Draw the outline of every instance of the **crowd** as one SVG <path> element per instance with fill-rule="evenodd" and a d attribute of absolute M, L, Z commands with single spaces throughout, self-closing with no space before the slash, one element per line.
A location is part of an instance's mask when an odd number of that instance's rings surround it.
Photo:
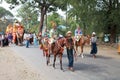
<path fill-rule="evenodd" d="M 41 33 L 37 35 L 35 34 L 37 33 L 33 33 L 25 32 L 23 35 L 23 40 L 22 45 L 26 44 L 24 45 L 26 46 L 24 47 L 29 48 L 30 45 L 34 45 L 34 47 L 38 47 L 39 44 L 43 43 L 43 45 L 45 41 L 42 42 L 41 39 L 42 38 L 43 40 L 47 40 L 47 38 L 50 38 L 50 42 L 49 43 L 51 44 L 55 42 L 56 42 L 57 39 L 61 37 L 63 37 L 63 35 L 59 34 L 58 33 L 56 26 L 53 26 L 53 27 L 50 31 L 49 33 L 47 29 L 46 29 L 43 35 Z M 75 53 L 76 51 L 73 45 L 74 45 L 74 39 L 72 37 L 72 32 L 70 31 L 69 30 L 66 34 L 66 44 L 67 42 L 66 48 L 68 59 L 69 64 L 68 65 L 69 70 L 72 70 L 73 72 L 74 55 L 74 51 Z M 7 46 L 11 46 L 9 45 L 13 44 L 15 45 L 14 41 L 13 43 L 13 37 L 11 33 L 7 34 L 8 35 L 4 34 L 0 34 L 0 46 L 2 47 Z M 93 32 L 91 38 L 91 50 L 90 54 L 92 54 L 94 58 L 96 57 L 97 49 L 96 40 L 97 42 L 96 34 L 97 33 Z M 75 40 L 78 41 L 81 37 L 81 35 L 83 35 L 82 31 L 79 26 L 78 26 L 76 30 L 75 31 L 74 36 L 75 34 Z M 17 38 L 16 40 L 18 40 Z M 19 44 L 15 44 L 17 45 Z"/>
<path fill-rule="evenodd" d="M 24 40 L 26 48 L 29 48 L 30 43 L 32 45 L 34 45 L 34 47 L 37 47 L 39 43 L 40 36 L 36 35 L 36 33 L 30 33 L 26 32 L 28 33 L 24 33 Z"/>
<path fill-rule="evenodd" d="M 23 46 L 25 43 L 26 48 L 30 48 L 29 47 L 30 44 L 35 46 L 36 47 L 37 47 L 39 43 L 38 40 L 39 37 L 34 33 L 30 33 L 26 32 L 25 34 L 24 32 L 22 44 Z M 2 47 L 14 45 L 18 45 L 18 40 L 17 37 L 15 42 L 16 43 L 14 43 L 12 34 L 10 33 L 8 34 L 0 34 L 0 46 Z"/>
<path fill-rule="evenodd" d="M 70 31 L 68 31 L 65 36 L 66 38 L 66 45 L 67 43 L 66 48 L 68 60 L 68 69 L 72 71 L 74 71 L 73 66 L 74 61 L 74 57 L 76 54 L 76 50 L 74 45 L 75 45 L 74 41 L 79 41 L 83 34 L 83 33 L 79 26 L 78 26 L 76 30 L 75 28 L 75 32 L 74 35 L 75 35 L 73 39 L 72 32 Z M 56 27 L 57 26 L 53 26 L 53 27 L 50 31 L 50 32 L 49 34 L 46 29 L 46 32 L 44 34 L 45 39 L 47 37 L 48 38 L 49 36 L 50 40 L 50 44 L 52 44 L 56 42 L 56 40 L 60 38 L 60 37 L 64 37 L 60 34 L 59 35 Z M 90 38 L 91 44 L 91 50 L 90 55 L 91 53 L 93 57 L 96 58 L 97 50 L 97 45 L 96 44 L 97 40 L 96 33 L 94 32 L 92 32 L 91 39 Z M 83 58 L 83 55 L 82 56 Z"/>

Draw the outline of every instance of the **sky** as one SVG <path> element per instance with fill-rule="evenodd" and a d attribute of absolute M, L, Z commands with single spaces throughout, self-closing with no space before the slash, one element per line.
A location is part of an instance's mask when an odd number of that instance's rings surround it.
<path fill-rule="evenodd" d="M 5 9 L 9 10 L 9 4 L 7 4 L 7 3 L 3 1 L 0 5 L 0 6 L 5 8 Z"/>
<path fill-rule="evenodd" d="M 20 7 L 15 8 L 11 10 L 9 8 L 10 4 L 8 4 L 3 0 L 2 4 L 0 4 L 0 6 L 5 8 L 5 9 L 10 11 L 15 17 L 16 18 L 19 20 L 21 20 L 21 18 L 16 17 L 17 13 L 17 9 Z M 65 12 L 64 12 L 60 10 L 56 11 L 64 18 L 65 18 Z"/>
<path fill-rule="evenodd" d="M 0 4 L 0 6 L 6 8 L 4 9 L 11 11 L 9 12 L 13 13 L 14 16 L 16 16 L 17 12 L 16 13 L 17 8 L 10 10 L 9 8 L 10 4 L 8 4 L 3 0 L 2 4 Z"/>

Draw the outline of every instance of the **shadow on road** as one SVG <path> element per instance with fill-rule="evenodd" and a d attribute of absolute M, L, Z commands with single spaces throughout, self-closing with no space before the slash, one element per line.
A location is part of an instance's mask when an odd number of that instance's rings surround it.
<path fill-rule="evenodd" d="M 96 55 L 96 59 L 114 59 L 112 57 L 108 57 L 100 55 Z M 91 54 L 85 54 L 85 56 L 89 58 L 93 58 Z"/>

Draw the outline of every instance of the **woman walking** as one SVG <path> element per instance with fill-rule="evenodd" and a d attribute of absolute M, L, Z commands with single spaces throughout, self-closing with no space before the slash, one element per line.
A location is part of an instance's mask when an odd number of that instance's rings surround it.
<path fill-rule="evenodd" d="M 38 45 L 38 39 L 36 34 L 34 32 L 33 37 L 33 41 L 34 47 L 37 47 Z"/>
<path fill-rule="evenodd" d="M 90 54 L 94 55 L 93 56 L 93 58 L 96 58 L 97 51 L 97 47 L 96 43 L 97 39 L 96 34 L 95 32 L 92 33 L 91 42 L 91 50 Z"/>

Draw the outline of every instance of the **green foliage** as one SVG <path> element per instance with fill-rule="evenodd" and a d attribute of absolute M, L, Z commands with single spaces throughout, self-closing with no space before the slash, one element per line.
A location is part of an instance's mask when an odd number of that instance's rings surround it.
<path fill-rule="evenodd" d="M 52 26 L 51 22 L 53 21 L 57 24 L 55 25 L 59 25 L 60 23 L 60 15 L 58 13 L 54 12 L 52 14 L 47 17 L 47 20 L 48 24 L 47 25 L 49 26 L 47 26 L 49 29 L 53 27 Z"/>
<path fill-rule="evenodd" d="M 72 1 L 73 0 L 69 1 L 69 5 L 73 6 L 68 10 L 68 17 L 72 17 L 76 18 L 74 19 L 76 22 L 76 24 L 81 25 L 79 26 L 83 29 L 84 33 L 87 32 L 88 33 L 92 32 L 93 28 L 89 30 L 88 31 L 89 27 L 91 27 L 93 23 L 90 21 L 94 21 L 93 20 L 95 16 L 92 15 L 95 13 L 95 2 L 96 4 L 95 0 L 76 0 Z M 76 28 L 75 26 L 74 29 Z"/>
<path fill-rule="evenodd" d="M 65 21 L 62 16 L 61 17 L 58 13 L 54 12 L 50 15 L 48 15 L 47 20 L 47 29 L 49 29 L 49 31 L 52 27 L 51 21 L 52 23 L 52 21 L 56 23 L 58 29 L 58 33 L 62 33 L 60 34 L 65 35 L 66 31 L 66 28 L 65 30 L 61 28 L 59 28 L 60 25 L 65 26 Z"/>
<path fill-rule="evenodd" d="M 110 0 L 109 1 L 105 0 L 76 0 L 72 1 L 74 0 L 69 0 L 69 5 L 73 6 L 68 10 L 68 15 L 69 17 L 73 17 L 77 19 L 74 20 L 76 20 L 76 24 L 77 22 L 83 29 L 84 27 L 87 33 L 91 33 L 93 31 L 97 31 L 97 33 L 99 33 L 103 32 L 105 33 L 109 31 L 107 30 L 109 26 L 115 25 L 117 26 L 117 30 L 118 34 L 120 32 L 119 30 L 120 26 L 119 28 L 120 24 L 119 25 L 120 17 L 120 8 L 119 4 L 120 2 L 117 0 L 114 1 Z"/>
<path fill-rule="evenodd" d="M 111 32 L 107 29 L 110 27 L 110 28 L 114 28 L 116 25 L 117 29 L 112 33 L 120 33 L 120 23 L 119 25 L 120 17 L 120 1 L 118 0 L 4 0 L 7 1 L 9 3 L 13 4 L 12 6 L 18 5 L 20 4 L 24 4 L 24 6 L 27 2 L 28 7 L 23 10 L 22 11 L 23 14 L 27 14 L 23 16 L 25 19 L 26 15 L 28 18 L 28 15 L 31 16 L 31 14 L 29 14 L 31 11 L 36 12 L 34 11 L 38 12 L 38 11 L 42 13 L 41 17 L 42 19 L 42 16 L 47 15 L 45 14 L 53 11 L 53 14 L 47 17 L 49 18 L 47 20 L 48 24 L 48 28 L 52 27 L 51 26 L 50 21 L 54 21 L 58 24 L 56 25 L 62 24 L 67 25 L 68 28 L 69 26 L 68 30 L 72 30 L 74 32 L 75 29 L 77 25 L 81 25 L 80 26 L 86 34 L 90 34 L 94 31 L 98 33 L 109 33 Z M 58 10 L 59 9 L 66 10 L 67 17 L 65 22 L 57 13 L 54 12 Z M 36 17 L 34 17 L 33 18 L 33 13 L 32 15 L 33 19 L 34 18 L 32 22 L 36 20 Z M 40 21 L 44 20 L 44 16 L 42 20 Z M 23 12 L 25 11 L 26 13 Z M 28 11 L 29 9 L 30 11 Z M 29 12 L 26 12 L 27 11 Z"/>
<path fill-rule="evenodd" d="M 0 17 L 9 16 L 7 15 L 12 16 L 14 15 L 9 11 L 5 9 L 2 7 L 0 7 Z"/>
<path fill-rule="evenodd" d="M 109 1 L 103 0 L 102 6 L 99 6 L 99 9 L 101 9 L 97 11 L 99 14 L 98 18 L 95 20 L 99 21 L 99 24 L 97 24 L 103 26 L 100 28 L 104 29 L 102 31 L 106 32 L 104 33 L 109 33 L 108 27 L 114 27 L 115 24 L 117 27 L 116 33 L 120 33 L 119 29 L 120 31 L 120 23 L 119 25 L 120 17 L 120 8 L 119 4 L 120 2 L 118 0 L 114 1 L 110 0 Z"/>
<path fill-rule="evenodd" d="M 5 19 L 9 16 L 13 17 L 13 14 L 9 11 L 5 9 L 2 7 L 0 7 L 0 31 L 5 31 L 7 26 L 11 21 L 10 19 Z"/>
<path fill-rule="evenodd" d="M 20 9 L 18 9 L 18 15 L 16 16 L 21 17 L 23 25 L 24 25 L 25 29 L 28 29 L 32 31 L 33 33 L 34 31 L 39 30 L 33 27 L 37 27 L 35 26 L 38 25 L 38 20 L 37 22 L 38 17 L 39 13 L 38 15 L 37 9 L 36 11 L 33 7 L 30 7 L 27 3 L 23 5 L 22 5 Z M 36 29 L 36 30 L 35 30 L 35 29 Z"/>
<path fill-rule="evenodd" d="M 29 6 L 34 8 L 35 9 L 39 10 L 41 13 L 40 25 L 39 30 L 41 32 L 43 28 L 44 19 L 44 15 L 45 16 L 47 12 L 56 11 L 58 8 L 61 9 L 65 10 L 66 9 L 65 5 L 66 7 L 66 0 L 5 0 L 6 2 L 11 4 L 11 9 L 15 7 L 17 5 L 24 4 L 28 3 Z"/>

